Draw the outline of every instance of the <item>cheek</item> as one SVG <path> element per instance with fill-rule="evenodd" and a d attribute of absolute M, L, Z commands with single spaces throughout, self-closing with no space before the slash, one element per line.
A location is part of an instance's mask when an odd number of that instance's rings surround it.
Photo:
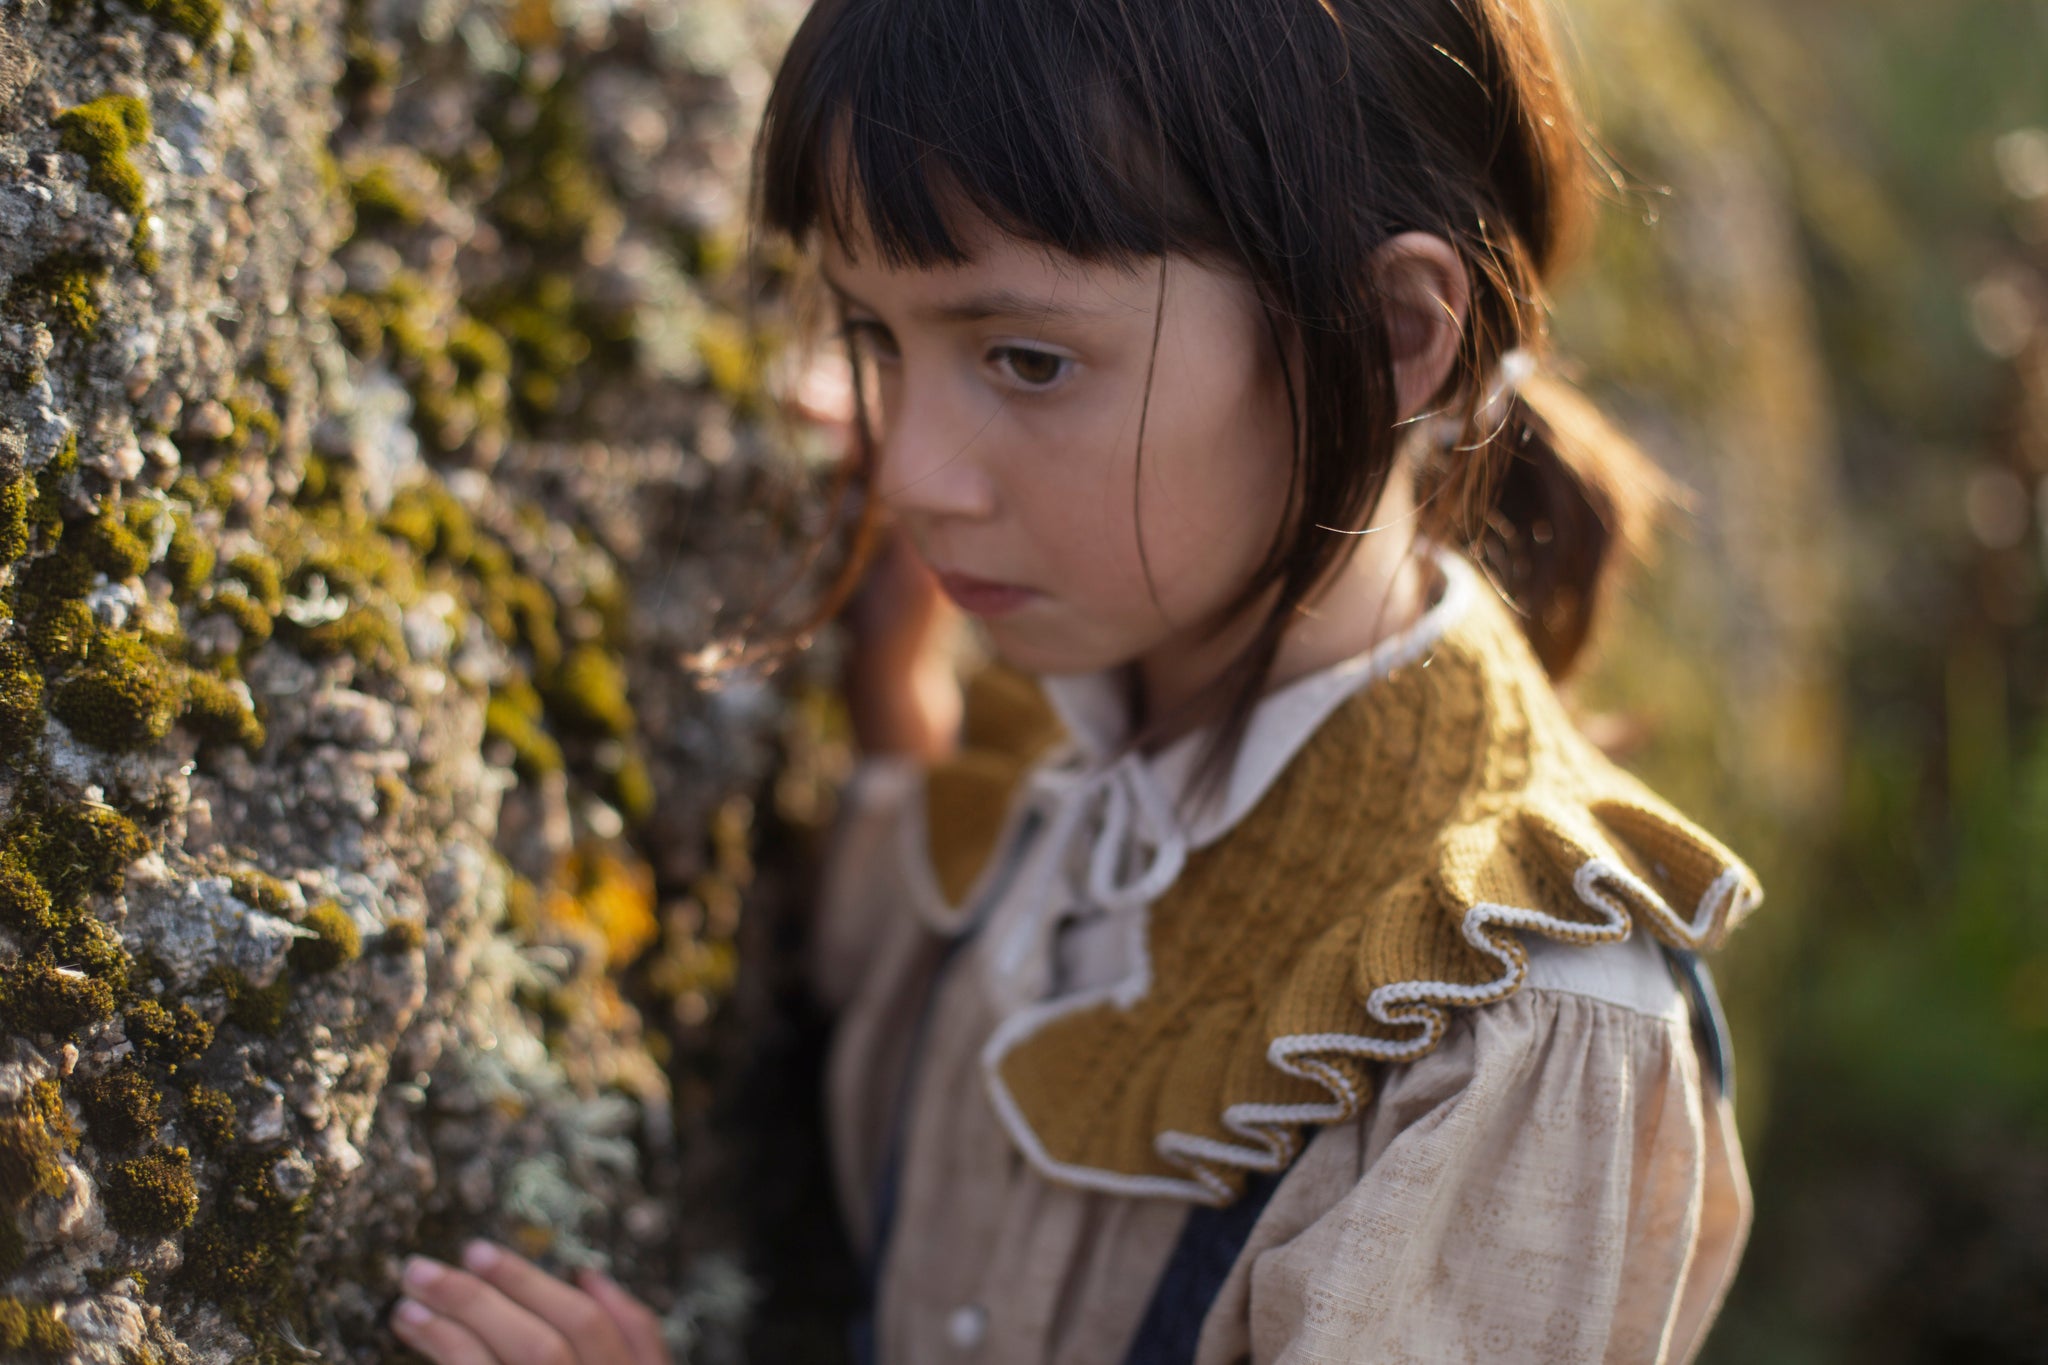
<path fill-rule="evenodd" d="M 1170 420 L 1147 431 L 1144 478 L 1145 548 L 1164 595 L 1179 622 L 1220 609 L 1249 579 L 1269 545 L 1284 509 L 1289 473 L 1285 413 L 1275 422 L 1246 398 L 1208 404 L 1191 394 Z M 1169 566 L 1175 579 L 1170 594 L 1165 578 Z"/>

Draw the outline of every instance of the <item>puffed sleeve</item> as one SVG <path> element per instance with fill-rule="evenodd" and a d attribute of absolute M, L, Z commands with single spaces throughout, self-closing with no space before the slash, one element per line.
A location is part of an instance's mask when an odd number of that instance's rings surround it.
<path fill-rule="evenodd" d="M 809 974 L 812 987 L 823 1006 L 835 1012 L 847 1006 L 860 983 L 888 918 L 906 903 L 905 821 L 914 818 L 922 787 L 922 765 L 904 756 L 864 756 L 840 794 L 839 810 L 821 872 L 815 918 L 809 940 Z"/>
<path fill-rule="evenodd" d="M 1434 1053 L 1386 1072 L 1379 1096 L 1359 1122 L 1319 1134 L 1276 1192 L 1205 1324 L 1198 1361 L 1291 1365 L 1306 1362 L 1681 1362 L 1696 1354 L 1733 1272 L 1749 1222 L 1748 1188 L 1728 1104 L 1703 1083 L 1682 1000 L 1675 993 L 1632 1005 L 1558 989 L 1527 988 L 1497 1004 L 1462 1014 Z"/>

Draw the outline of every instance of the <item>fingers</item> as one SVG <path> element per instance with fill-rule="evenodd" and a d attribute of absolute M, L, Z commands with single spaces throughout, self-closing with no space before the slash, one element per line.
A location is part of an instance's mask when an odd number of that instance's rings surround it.
<path fill-rule="evenodd" d="M 437 1365 L 498 1365 L 497 1359 L 483 1341 L 457 1321 L 435 1313 L 424 1305 L 411 1299 L 401 1299 L 390 1318 L 394 1332 L 408 1346 Z"/>
<path fill-rule="evenodd" d="M 626 1349 L 607 1315 L 593 1300 L 520 1261 L 534 1275 L 584 1303 L 585 1312 L 564 1311 L 552 1298 L 543 1303 L 523 1281 L 513 1293 L 481 1276 L 417 1255 L 408 1261 L 402 1282 L 409 1297 L 477 1342 L 485 1354 L 478 1358 L 460 1334 L 442 1331 L 435 1339 L 458 1354 L 453 1358 L 462 1365 L 481 1360 L 506 1365 L 630 1365 Z M 410 1322 L 424 1334 L 436 1325 L 409 1313 Z M 495 1258 L 478 1257 L 497 1271 Z"/>
<path fill-rule="evenodd" d="M 570 1344 L 580 1365 L 627 1365 L 634 1359 L 611 1314 L 587 1293 L 551 1275 L 509 1250 L 482 1240 L 470 1242 L 463 1251 L 464 1266 L 509 1300 L 536 1315 Z"/>
<path fill-rule="evenodd" d="M 608 1313 L 632 1353 L 633 1365 L 670 1365 L 670 1358 L 658 1318 L 652 1311 L 606 1275 L 594 1270 L 585 1270 L 579 1277 L 579 1282 Z"/>

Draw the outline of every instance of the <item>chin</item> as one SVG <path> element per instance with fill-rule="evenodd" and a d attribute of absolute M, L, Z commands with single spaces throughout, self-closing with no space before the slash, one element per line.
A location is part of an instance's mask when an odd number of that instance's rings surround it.
<path fill-rule="evenodd" d="M 1062 675 L 1095 672 L 1127 662 L 1125 657 L 1112 657 L 1100 650 L 1091 650 L 1077 643 L 1035 638 L 1024 632 L 1006 628 L 1006 622 L 983 622 L 985 636 L 995 657 L 1013 669 L 1036 675 Z"/>

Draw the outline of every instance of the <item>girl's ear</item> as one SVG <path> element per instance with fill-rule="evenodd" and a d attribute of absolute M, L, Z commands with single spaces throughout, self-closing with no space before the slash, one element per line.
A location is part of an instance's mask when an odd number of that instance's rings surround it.
<path fill-rule="evenodd" d="M 1420 413 L 1442 387 L 1458 355 L 1470 301 L 1470 281 L 1456 250 L 1440 236 L 1410 231 L 1389 239 L 1376 250 L 1371 266 L 1384 306 L 1400 421 Z"/>

